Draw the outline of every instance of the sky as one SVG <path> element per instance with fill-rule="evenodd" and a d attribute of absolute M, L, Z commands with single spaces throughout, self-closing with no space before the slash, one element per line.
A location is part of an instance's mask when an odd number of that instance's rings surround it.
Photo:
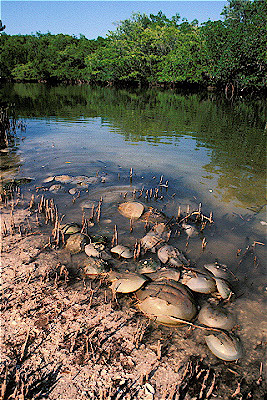
<path fill-rule="evenodd" d="M 111 1 L 20 1 L 2 0 L 1 7 L 1 17 L 2 23 L 6 25 L 5 33 L 10 35 L 21 34 L 35 34 L 36 32 L 56 34 L 60 33 L 73 35 L 79 37 L 81 33 L 89 39 L 95 39 L 99 36 L 105 37 L 109 31 L 114 31 L 119 22 L 129 18 L 133 12 L 138 12 L 148 14 L 156 14 L 161 10 L 169 19 L 177 13 L 183 18 L 187 18 L 189 22 L 197 18 L 200 24 L 208 19 L 217 20 L 221 18 L 220 14 L 227 1 L 191 1 L 187 0 L 179 1 Z"/>

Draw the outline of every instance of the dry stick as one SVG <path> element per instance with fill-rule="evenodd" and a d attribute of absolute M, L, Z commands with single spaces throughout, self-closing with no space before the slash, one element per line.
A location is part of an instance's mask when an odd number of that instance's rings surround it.
<path fill-rule="evenodd" d="M 162 346 L 160 340 L 160 338 L 157 343 L 157 350 L 156 348 L 157 354 L 157 359 L 160 360 L 161 358 L 162 353 L 161 352 Z"/>
<path fill-rule="evenodd" d="M 38 213 L 41 213 L 43 209 L 44 197 L 42 194 L 38 207 Z"/>
<path fill-rule="evenodd" d="M 32 209 L 34 205 L 34 194 L 32 194 L 29 206 L 29 209 Z"/>
<path fill-rule="evenodd" d="M 91 210 L 90 220 L 93 221 L 94 217 L 94 205 L 93 203 Z"/>
<path fill-rule="evenodd" d="M 6 236 L 8 232 L 7 227 L 5 221 L 3 221 L 3 235 Z"/>
<path fill-rule="evenodd" d="M 97 222 L 101 221 L 100 220 L 101 211 L 101 207 L 103 200 L 102 196 L 101 196 L 99 201 L 97 213 Z"/>
<path fill-rule="evenodd" d="M 22 347 L 21 352 L 20 361 L 22 361 L 25 355 L 25 352 L 27 345 L 29 337 L 30 331 L 31 328 L 29 327 L 27 332 L 26 339 Z"/>
<path fill-rule="evenodd" d="M 133 172 L 133 168 L 131 168 L 130 171 L 130 182 L 132 185 Z"/>
<path fill-rule="evenodd" d="M 200 392 L 199 397 L 199 399 L 201 399 L 203 395 L 204 391 L 206 388 L 206 382 L 208 378 L 210 373 L 210 369 L 209 368 L 205 376 L 204 377 L 204 378 Z"/>
<path fill-rule="evenodd" d="M 206 330 L 215 331 L 222 333 L 223 333 L 227 334 L 226 333 L 220 329 L 208 327 L 206 327 L 194 324 L 190 322 L 179 318 L 174 316 L 172 316 L 170 317 L 174 319 L 178 321 L 176 322 L 184 323 L 193 327 L 194 328 L 198 328 L 202 330 Z"/>
<path fill-rule="evenodd" d="M 82 209 L 82 227 L 84 225 L 85 215 L 84 206 Z"/>
<path fill-rule="evenodd" d="M 15 226 L 13 213 L 13 209 L 11 209 L 10 214 L 10 232 L 12 236 L 15 232 Z"/>
<path fill-rule="evenodd" d="M 138 198 L 142 197 L 144 189 L 144 186 L 143 186 L 140 191 L 140 194 L 139 192 Z"/>
<path fill-rule="evenodd" d="M 139 241 L 137 240 L 136 240 L 134 248 L 134 259 L 135 261 L 139 259 L 140 254 L 141 250 L 141 244 L 137 242 Z"/>
<path fill-rule="evenodd" d="M 215 386 L 216 374 L 214 373 L 213 375 L 213 379 L 210 387 L 206 394 L 206 399 L 208 399 L 211 395 L 213 391 Z"/>
<path fill-rule="evenodd" d="M 118 226 L 114 225 L 114 233 L 112 239 L 112 246 L 114 246 L 118 245 L 118 238 L 117 227 Z"/>
<path fill-rule="evenodd" d="M 260 366 L 259 377 L 256 383 L 257 385 L 261 385 L 261 384 L 263 380 L 262 376 L 263 368 L 263 363 L 261 362 Z"/>
<path fill-rule="evenodd" d="M 133 231 L 133 221 L 131 217 L 130 219 L 130 233 L 134 232 Z"/>
<path fill-rule="evenodd" d="M 7 384 L 8 366 L 7 365 L 5 371 L 4 379 L 1 389 L 1 399 L 5 399 L 4 398 L 6 392 Z"/>
<path fill-rule="evenodd" d="M 180 223 L 190 218 L 191 216 L 196 215 L 200 215 L 198 211 L 194 211 L 192 212 L 188 215 L 187 215 L 182 219 L 179 221 L 179 224 L 182 224 Z M 206 217 L 205 215 L 201 214 L 202 215 L 204 219 L 208 220 L 211 224 L 212 223 L 214 222 L 212 218 L 212 213 L 210 213 L 210 217 Z"/>

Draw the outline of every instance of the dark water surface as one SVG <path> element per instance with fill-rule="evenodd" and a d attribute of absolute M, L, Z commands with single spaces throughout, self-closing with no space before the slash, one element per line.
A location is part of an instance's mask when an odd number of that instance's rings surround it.
<path fill-rule="evenodd" d="M 132 184 L 137 188 L 154 189 L 163 175 L 163 182 L 168 181 L 168 191 L 162 190 L 163 199 L 148 203 L 162 210 L 169 216 L 177 215 L 179 205 L 184 213 L 188 204 L 192 211 L 201 201 L 205 215 L 213 212 L 215 223 L 204 232 L 207 242 L 206 250 L 202 252 L 202 237 L 190 240 L 188 250 L 191 260 L 198 265 L 217 260 L 228 265 L 240 280 L 240 297 L 236 302 L 236 307 L 246 311 L 244 324 L 240 319 L 241 336 L 249 344 L 262 340 L 267 323 L 264 319 L 263 304 L 266 297 L 266 275 L 265 246 L 256 244 L 257 261 L 251 253 L 240 262 L 247 247 L 255 242 L 266 243 L 266 129 L 266 108 L 264 100 L 237 99 L 231 102 L 212 93 L 181 93 L 170 90 L 133 90 L 79 86 L 63 86 L 51 87 L 41 84 L 17 84 L 5 84 L 0 91 L 2 100 L 15 104 L 17 115 L 26 125 L 26 131 L 19 133 L 15 146 L 9 152 L 1 154 L 2 177 L 6 179 L 17 176 L 34 178 L 29 187 L 42 186 L 43 179 L 49 176 L 65 174 L 73 176 L 83 175 L 105 177 L 105 182 L 90 185 L 87 192 L 81 192 L 81 197 L 73 204 L 68 185 L 55 198 L 67 220 L 80 219 L 81 209 L 89 201 L 97 201 L 103 195 L 103 229 L 111 230 L 116 222 L 121 230 L 121 237 L 124 242 L 129 234 L 116 212 L 118 190 L 114 186 L 129 186 L 129 172 L 132 167 L 134 174 Z M 182 235 L 175 245 L 185 251 L 186 237 Z M 116 196 L 112 198 L 110 186 L 112 186 Z M 259 326 L 257 332 L 252 328 L 255 323 Z"/>

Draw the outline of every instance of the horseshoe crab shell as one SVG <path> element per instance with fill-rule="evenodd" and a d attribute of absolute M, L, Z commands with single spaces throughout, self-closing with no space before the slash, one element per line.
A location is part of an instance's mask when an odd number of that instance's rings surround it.
<path fill-rule="evenodd" d="M 60 176 L 55 176 L 55 180 L 60 182 L 63 183 L 70 183 L 73 179 L 74 178 L 68 175 L 58 175 Z"/>
<path fill-rule="evenodd" d="M 186 272 L 185 274 L 184 272 L 181 282 L 195 292 L 208 294 L 216 291 L 216 286 L 215 281 L 211 278 L 202 274 L 193 272 Z"/>
<path fill-rule="evenodd" d="M 142 214 L 144 210 L 144 205 L 138 202 L 124 202 L 118 206 L 118 211 L 124 216 L 130 219 L 139 219 Z"/>
<path fill-rule="evenodd" d="M 84 246 L 88 243 L 89 239 L 87 236 L 80 233 L 74 233 L 67 239 L 65 248 L 69 251 L 74 254 L 78 253 L 84 250 Z"/>
<path fill-rule="evenodd" d="M 166 244 L 159 249 L 157 253 L 158 257 L 164 264 L 168 262 L 173 265 L 177 267 L 185 265 L 189 265 L 189 261 L 186 258 L 182 253 L 181 251 L 174 247 Z"/>
<path fill-rule="evenodd" d="M 145 251 L 150 250 L 153 252 L 156 252 L 156 248 L 161 244 L 169 240 L 171 232 L 166 226 L 166 224 L 162 223 L 158 223 L 160 224 L 155 225 L 141 240 L 140 242 Z"/>
<path fill-rule="evenodd" d="M 192 237 L 196 237 L 198 234 L 198 233 L 197 229 L 193 226 L 189 224 L 183 223 L 182 222 L 182 227 L 185 231 L 186 235 L 187 233 L 188 238 Z"/>
<path fill-rule="evenodd" d="M 233 314 L 230 313 L 227 309 L 211 304 L 204 304 L 206 305 L 202 306 L 200 310 L 198 315 L 198 319 L 200 323 L 209 327 L 222 329 L 227 330 L 231 330 L 235 324 L 235 320 Z"/>
<path fill-rule="evenodd" d="M 215 278 L 216 285 L 218 292 L 222 299 L 228 299 L 233 293 L 230 287 L 228 282 L 222 278 Z"/>
<path fill-rule="evenodd" d="M 141 288 L 147 280 L 145 277 L 136 273 L 121 273 L 113 271 L 111 271 L 108 278 L 112 283 L 112 284 L 111 288 L 113 292 L 124 293 L 129 293 L 134 292 Z"/>
<path fill-rule="evenodd" d="M 46 178 L 43 180 L 43 183 L 49 183 L 53 181 L 54 181 L 55 177 L 56 176 L 50 176 Z"/>
<path fill-rule="evenodd" d="M 80 232 L 81 230 L 81 228 L 79 224 L 75 223 L 69 223 L 61 225 L 60 226 L 61 232 L 66 235 L 69 235 Z"/>
<path fill-rule="evenodd" d="M 205 264 L 204 267 L 204 268 L 210 272 L 217 278 L 222 278 L 228 280 L 233 280 L 234 275 L 232 274 L 225 264 L 213 263 L 209 264 Z"/>
<path fill-rule="evenodd" d="M 113 253 L 117 254 L 121 257 L 126 258 L 132 258 L 133 256 L 133 252 L 129 249 L 127 247 L 120 245 L 118 245 L 114 247 L 109 250 Z"/>
<path fill-rule="evenodd" d="M 82 269 L 84 275 L 89 277 L 92 276 L 98 275 L 105 272 L 107 269 L 108 268 L 108 264 L 104 261 L 98 258 L 88 257 L 88 259 L 86 259 L 85 264 Z"/>
<path fill-rule="evenodd" d="M 180 320 L 191 321 L 195 316 L 197 311 L 195 303 L 191 294 L 185 286 L 175 281 L 161 281 L 159 282 L 154 282 L 147 284 L 145 288 L 137 291 L 136 295 L 138 299 L 138 308 L 149 318 L 159 323 L 170 326 L 180 325 L 183 322 Z"/>
<path fill-rule="evenodd" d="M 147 259 L 139 261 L 137 268 L 138 272 L 142 274 L 150 273 L 155 272 L 159 269 L 160 269 L 160 262 L 158 262 L 151 258 L 150 258 L 148 259 Z"/>
<path fill-rule="evenodd" d="M 228 333 L 221 331 L 223 332 L 215 332 L 206 336 L 205 335 L 205 340 L 209 348 L 214 355 L 223 360 L 228 361 L 233 361 L 241 358 L 242 354 L 242 347 L 239 338 Z"/>
<path fill-rule="evenodd" d="M 176 281 L 179 281 L 180 277 L 180 271 L 176 270 L 173 268 L 163 268 L 159 270 L 154 272 L 146 273 L 144 274 L 153 281 L 159 281 L 169 279 Z"/>
<path fill-rule="evenodd" d="M 99 258 L 100 256 L 100 252 L 93 243 L 89 243 L 91 244 L 87 244 L 84 249 L 85 253 L 89 256 L 87 257 L 95 257 Z"/>

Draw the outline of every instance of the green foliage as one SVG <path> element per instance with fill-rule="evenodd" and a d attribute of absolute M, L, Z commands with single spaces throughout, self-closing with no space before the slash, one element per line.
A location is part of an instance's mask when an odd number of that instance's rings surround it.
<path fill-rule="evenodd" d="M 100 37 L 95 40 L 88 40 L 82 35 L 78 38 L 73 36 L 60 34 L 56 35 L 37 33 L 33 35 L 24 35 L 9 36 L 4 33 L 0 33 L 1 69 L 1 77 L 7 79 L 26 80 L 62 81 L 75 82 L 79 81 L 111 83 L 166 84 L 191 84 L 224 86 L 230 84 L 242 91 L 248 89 L 262 89 L 266 87 L 267 0 L 229 0 L 222 13 L 224 20 L 206 22 L 199 27 L 197 19 L 189 23 L 185 18 L 180 22 L 179 13 L 169 19 L 161 11 L 154 15 L 135 13 L 128 19 L 121 21 L 115 31 L 109 33 L 105 39 Z"/>
<path fill-rule="evenodd" d="M 224 22 L 218 21 L 213 22 L 209 21 L 203 25 L 202 32 L 206 45 L 209 66 L 208 71 L 215 83 L 220 83 L 225 84 L 230 82 L 242 89 L 251 86 L 257 88 L 261 88 L 266 86 L 266 55 L 267 29 L 267 4 L 266 0 L 230 0 L 228 5 L 224 9 L 222 13 L 225 18 Z"/>

